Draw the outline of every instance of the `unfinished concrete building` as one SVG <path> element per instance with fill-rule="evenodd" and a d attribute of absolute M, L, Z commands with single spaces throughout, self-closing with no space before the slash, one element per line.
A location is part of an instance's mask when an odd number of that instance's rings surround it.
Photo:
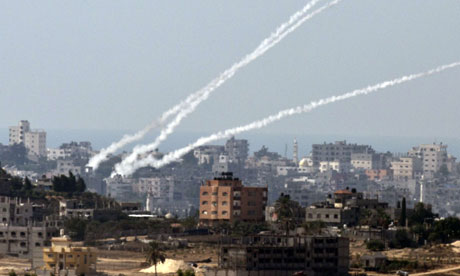
<path fill-rule="evenodd" d="M 272 276 L 292 275 L 296 272 L 303 273 L 302 275 L 313 275 L 317 276 L 322 275 L 347 275 L 349 264 L 349 242 L 348 238 L 328 236 L 291 236 L 287 237 L 283 235 L 261 235 L 255 236 L 238 238 L 226 237 L 222 237 L 220 249 L 218 269 L 207 271 L 206 276 L 217 275 L 235 275 L 242 276 L 251 275 Z"/>

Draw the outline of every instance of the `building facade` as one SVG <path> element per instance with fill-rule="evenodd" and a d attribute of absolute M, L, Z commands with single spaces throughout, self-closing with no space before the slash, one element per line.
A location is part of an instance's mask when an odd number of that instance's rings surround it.
<path fill-rule="evenodd" d="M 21 120 L 17 126 L 13 126 L 9 127 L 9 145 L 19 144 L 23 143 L 26 148 L 31 156 L 36 158 L 41 157 L 47 157 L 46 140 L 46 132 L 42 130 L 32 130 L 30 127 L 30 123 L 26 120 Z"/>
<path fill-rule="evenodd" d="M 311 275 L 315 276 L 324 275 L 332 276 L 337 275 L 348 275 L 349 259 L 349 241 L 347 238 L 330 236 L 302 236 L 268 235 L 261 235 L 239 238 L 223 237 L 220 244 L 219 261 L 217 269 L 206 272 L 206 276 L 217 275 L 251 275 L 272 276 L 294 275 L 294 273 L 303 273 L 301 275 Z"/>
<path fill-rule="evenodd" d="M 44 264 L 43 270 L 47 276 L 53 273 L 53 275 L 61 275 L 61 272 L 72 273 L 68 275 L 88 275 L 96 271 L 97 255 L 95 251 L 91 248 L 72 245 L 70 238 L 66 236 L 56 237 L 51 239 L 51 247 L 43 248 L 43 256 Z"/>
<path fill-rule="evenodd" d="M 337 161 L 343 163 L 351 163 L 351 155 L 354 153 L 374 153 L 374 151 L 370 145 L 347 144 L 346 141 L 336 141 L 335 143 L 331 143 L 315 144 L 312 145 L 312 155 L 313 165 L 317 167 L 320 165 L 320 162 L 328 162 Z"/>
<path fill-rule="evenodd" d="M 222 173 L 222 176 L 206 181 L 205 185 L 200 187 L 200 222 L 204 224 L 211 224 L 223 221 L 231 222 L 236 220 L 249 221 L 264 221 L 265 215 L 265 210 L 267 199 L 268 188 L 262 187 L 244 187 L 241 180 L 233 177 L 232 173 Z"/>

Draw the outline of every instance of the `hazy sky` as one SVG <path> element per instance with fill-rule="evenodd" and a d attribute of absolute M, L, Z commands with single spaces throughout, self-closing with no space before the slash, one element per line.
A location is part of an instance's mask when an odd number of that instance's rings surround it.
<path fill-rule="evenodd" d="M 34 127 L 47 129 L 139 129 L 189 94 L 206 85 L 209 81 L 253 49 L 281 23 L 308 2 L 296 0 L 236 0 L 228 1 L 206 0 L 184 1 L 20 1 L 0 1 L 0 127 L 16 124 L 19 119 L 29 119 Z M 410 73 L 424 71 L 438 65 L 460 60 L 460 0 L 345 0 L 340 4 L 313 18 L 258 60 L 245 68 L 220 88 L 179 127 L 179 131 L 210 132 L 252 121 L 282 109 Z M 257 133 L 330 134 L 442 137 L 459 137 L 460 68 L 413 82 L 375 94 L 323 107 L 311 113 L 298 116 L 274 124 Z"/>

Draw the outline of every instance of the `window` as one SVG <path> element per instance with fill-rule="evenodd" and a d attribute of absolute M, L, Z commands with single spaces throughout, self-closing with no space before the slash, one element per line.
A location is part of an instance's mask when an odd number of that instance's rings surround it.
<path fill-rule="evenodd" d="M 50 258 L 53 258 L 55 256 L 52 254 L 48 254 L 49 259 Z"/>
<path fill-rule="evenodd" d="M 313 218 L 313 214 L 312 213 L 308 213 L 308 218 L 311 218 L 309 219 Z"/>
<path fill-rule="evenodd" d="M 228 204 L 228 202 L 227 201 L 223 201 L 222 204 L 222 206 L 227 206 Z"/>
<path fill-rule="evenodd" d="M 208 203 L 208 201 L 204 201 L 203 200 L 202 205 L 207 205 Z"/>
<path fill-rule="evenodd" d="M 212 201 L 212 205 L 216 207 L 217 206 L 217 202 L 215 200 L 213 203 Z"/>
<path fill-rule="evenodd" d="M 222 211 L 222 215 L 227 215 L 229 213 L 226 211 Z"/>
<path fill-rule="evenodd" d="M 209 213 L 206 211 L 202 211 L 203 216 L 204 215 L 207 215 Z"/>
<path fill-rule="evenodd" d="M 217 214 L 217 211 L 212 211 L 212 214 L 215 215 Z"/>
<path fill-rule="evenodd" d="M 317 214 L 317 219 L 320 219 L 321 218 L 321 214 Z"/>
<path fill-rule="evenodd" d="M 222 195 L 223 196 L 228 196 L 228 193 L 227 192 L 223 192 Z"/>
<path fill-rule="evenodd" d="M 205 191 L 205 192 L 202 193 L 203 196 L 205 196 L 209 194 L 209 193 Z"/>
<path fill-rule="evenodd" d="M 212 194 L 213 196 L 217 196 L 219 194 L 217 192 L 213 192 Z"/>
<path fill-rule="evenodd" d="M 35 245 L 36 247 L 40 247 L 41 245 L 41 244 L 37 242 L 36 244 L 35 242 Z"/>
<path fill-rule="evenodd" d="M 248 206 L 255 206 L 258 204 L 254 201 L 248 201 Z"/>
<path fill-rule="evenodd" d="M 252 216 L 256 214 L 255 210 L 250 210 L 246 213 L 251 216 Z"/>

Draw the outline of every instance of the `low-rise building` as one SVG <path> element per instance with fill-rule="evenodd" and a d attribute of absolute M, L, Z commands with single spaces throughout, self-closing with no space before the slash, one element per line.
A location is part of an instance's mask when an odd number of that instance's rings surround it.
<path fill-rule="evenodd" d="M 224 275 L 229 272 L 233 275 L 260 275 L 264 276 L 287 275 L 292 275 L 296 272 L 314 276 L 325 275 L 329 276 L 340 275 L 347 275 L 349 264 L 349 240 L 346 238 L 330 236 L 298 236 L 272 235 L 259 235 L 239 238 L 223 237 L 220 244 L 219 260 L 217 269 L 207 271 L 205 276 Z"/>
<path fill-rule="evenodd" d="M 75 245 L 73 245 L 69 237 L 64 235 L 65 236 L 57 237 L 51 239 L 51 247 L 43 248 L 43 257 L 44 265 L 43 269 L 44 275 L 59 275 L 63 272 L 75 275 L 89 275 L 96 272 L 97 255 L 94 249 L 90 247 L 86 247 Z"/>

